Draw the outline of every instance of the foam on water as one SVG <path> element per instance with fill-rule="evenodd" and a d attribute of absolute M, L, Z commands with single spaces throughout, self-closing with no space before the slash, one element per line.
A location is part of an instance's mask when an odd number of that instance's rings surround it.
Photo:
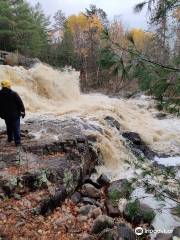
<path fill-rule="evenodd" d="M 180 119 L 174 117 L 160 120 L 153 116 L 153 111 L 149 111 L 149 100 L 145 97 L 138 99 L 126 100 L 113 98 L 100 94 L 81 94 L 79 87 L 79 73 L 73 70 L 69 70 L 59 71 L 43 64 L 38 64 L 28 70 L 21 67 L 0 66 L 0 80 L 8 79 L 12 81 L 12 88 L 20 94 L 25 104 L 27 111 L 27 118 L 48 119 L 54 118 L 58 119 L 75 117 L 79 119 L 83 118 L 93 126 L 91 131 L 87 130 L 86 134 L 94 134 L 97 138 L 97 142 L 96 146 L 100 151 L 104 166 L 98 167 L 99 173 L 104 172 L 113 180 L 115 179 L 132 177 L 135 170 L 123 164 L 125 160 L 132 160 L 133 156 L 126 146 L 124 139 L 120 135 L 116 128 L 110 128 L 104 117 L 111 116 L 118 121 L 121 127 L 122 131 L 128 131 L 137 132 L 150 148 L 159 153 L 163 153 L 173 156 L 179 155 L 180 151 Z M 155 160 L 165 165 L 170 162 L 174 164 L 177 160 L 179 163 L 179 158 L 160 159 L 156 158 Z M 33 133 L 37 139 L 45 132 Z M 58 136 L 51 136 L 56 140 Z M 0 121 L 0 127 L 4 122 Z M 101 132 L 95 129 L 101 128 Z"/>
<path fill-rule="evenodd" d="M 133 193 L 133 197 L 134 199 L 139 198 L 143 198 L 143 203 L 145 203 L 149 206 L 154 209 L 156 209 L 156 216 L 152 224 L 155 230 L 173 230 L 175 226 L 176 227 L 179 226 L 179 218 L 171 214 L 171 208 L 175 207 L 177 205 L 170 199 L 166 199 L 166 201 L 160 201 L 156 200 L 152 194 L 149 194 L 145 192 L 143 188 L 137 188 Z M 163 208 L 162 206 L 163 204 Z"/>
<path fill-rule="evenodd" d="M 146 107 L 141 107 L 147 101 L 146 98 L 142 98 L 137 101 L 133 100 L 126 100 L 111 98 L 101 94 L 81 94 L 79 87 L 79 72 L 67 69 L 63 71 L 56 70 L 49 66 L 42 64 L 38 64 L 28 70 L 21 67 L 0 66 L 0 80 L 9 79 L 12 81 L 13 87 L 21 96 L 25 103 L 26 108 L 29 114 L 40 116 L 46 114 L 46 115 L 59 117 L 63 116 L 73 117 L 73 116 L 86 118 L 90 120 L 95 120 L 101 125 L 106 133 L 106 137 L 101 142 L 104 153 L 107 157 L 107 162 L 114 161 L 118 161 L 121 155 L 119 150 L 117 150 L 121 142 L 119 144 L 119 133 L 110 131 L 104 117 L 111 116 L 115 118 L 120 124 L 124 130 L 137 132 L 150 147 L 156 151 L 174 155 L 180 153 L 180 119 L 176 118 L 160 120 L 154 118 L 152 113 Z M 108 156 L 108 152 L 113 150 L 114 154 Z"/>
<path fill-rule="evenodd" d="M 176 156 L 178 157 L 173 157 L 163 158 L 155 157 L 154 161 L 155 160 L 158 164 L 161 164 L 165 166 L 180 166 L 180 156 Z"/>

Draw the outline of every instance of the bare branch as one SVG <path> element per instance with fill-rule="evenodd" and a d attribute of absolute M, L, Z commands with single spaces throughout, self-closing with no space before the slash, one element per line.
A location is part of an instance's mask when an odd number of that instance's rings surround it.
<path fill-rule="evenodd" d="M 134 12 L 137 13 L 141 12 L 144 7 L 144 6 L 149 2 L 146 1 L 142 2 L 138 4 L 134 7 Z"/>

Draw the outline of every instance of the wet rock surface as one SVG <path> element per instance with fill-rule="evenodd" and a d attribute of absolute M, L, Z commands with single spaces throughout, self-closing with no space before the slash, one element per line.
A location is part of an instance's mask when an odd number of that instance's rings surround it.
<path fill-rule="evenodd" d="M 105 119 L 109 126 L 112 127 L 116 128 L 117 130 L 121 130 L 121 128 L 120 124 L 117 120 L 110 116 L 107 116 Z"/>
<path fill-rule="evenodd" d="M 154 216 L 154 212 L 145 204 L 139 203 L 138 208 L 132 209 L 128 202 L 133 189 L 129 181 L 125 179 L 110 182 L 106 175 L 102 174 L 96 181 L 91 174 L 98 162 L 98 154 L 93 149 L 92 142 L 96 142 L 96 138 L 86 137 L 84 133 L 84 129 L 92 129 L 93 127 L 80 120 L 74 119 L 69 119 L 61 121 L 56 120 L 28 121 L 22 127 L 22 146 L 19 148 L 15 148 L 14 144 L 6 145 L 6 134 L 4 130 L 0 131 L 0 231 L 6 239 L 13 239 L 14 234 L 19 239 L 24 236 L 27 239 L 58 239 L 69 240 L 90 239 L 135 240 L 134 227 L 139 224 L 145 223 L 149 226 Z M 114 126 L 117 124 L 113 120 L 109 118 L 105 120 L 119 131 L 120 126 Z M 139 136 L 134 136 L 132 142 L 139 147 Z M 141 154 L 144 150 L 141 147 Z M 98 132 L 102 129 L 96 129 Z M 175 233 L 177 234 L 178 228 Z"/>
<path fill-rule="evenodd" d="M 141 138 L 139 134 L 134 132 L 124 132 L 122 135 L 129 143 L 130 148 L 137 158 L 138 157 L 147 157 L 149 159 L 153 159 L 155 157 L 155 153 L 149 148 Z"/>
<path fill-rule="evenodd" d="M 81 215 L 85 215 L 86 216 L 90 214 L 93 210 L 94 209 L 97 207 L 90 205 L 86 205 L 81 207 L 80 206 L 79 213 Z"/>
<path fill-rule="evenodd" d="M 30 121 L 22 126 L 22 146 L 17 148 L 12 144 L 6 145 L 6 135 L 5 131 L 0 131 L 0 184 L 1 192 L 6 197 L 11 197 L 15 196 L 19 198 L 28 192 L 40 189 L 47 189 L 49 193 L 37 208 L 40 213 L 44 214 L 47 212 L 51 211 L 70 194 L 74 192 L 77 187 L 81 184 L 86 176 L 89 176 L 96 163 L 95 154 L 90 147 L 86 137 L 82 132 L 80 125 L 74 125 L 73 120 L 69 121 L 50 121 Z"/>
<path fill-rule="evenodd" d="M 107 212 L 109 216 L 114 217 L 119 217 L 121 213 L 120 212 L 117 204 L 116 203 L 116 202 L 109 200 L 107 200 L 106 203 Z"/>
<path fill-rule="evenodd" d="M 83 196 L 93 198 L 100 198 L 101 194 L 100 190 L 96 188 L 92 185 L 87 183 L 88 184 L 84 184 L 82 187 L 82 191 L 81 192 Z"/>
<path fill-rule="evenodd" d="M 105 239 L 112 240 L 117 240 L 118 238 L 118 234 L 116 230 L 112 229 L 105 229 L 100 235 L 99 239 L 102 240 L 107 240 Z"/>
<path fill-rule="evenodd" d="M 167 116 L 167 114 L 162 112 L 160 112 L 158 113 L 154 116 L 160 120 L 162 120 L 166 118 Z"/>
<path fill-rule="evenodd" d="M 125 240 L 125 239 L 130 240 L 136 240 L 136 236 L 133 230 L 125 224 L 119 224 L 117 227 L 118 237 L 119 235 L 120 239 L 124 239 Z"/>
<path fill-rule="evenodd" d="M 108 198 L 112 200 L 119 200 L 121 198 L 129 198 L 132 191 L 131 185 L 129 184 L 128 180 L 124 179 L 120 179 L 120 180 L 113 181 L 109 186 L 107 190 Z"/>
<path fill-rule="evenodd" d="M 94 234 L 97 234 L 103 231 L 104 229 L 111 228 L 114 226 L 114 222 L 113 218 L 109 217 L 105 215 L 102 215 L 98 216 L 94 222 L 92 227 L 92 231 L 90 231 Z"/>
<path fill-rule="evenodd" d="M 138 200 L 134 200 L 136 201 L 132 201 L 128 202 L 125 208 L 124 213 L 125 218 L 132 223 L 136 225 L 140 224 L 141 223 L 146 223 L 150 225 L 155 216 L 155 213 L 153 209 L 151 208 L 146 204 L 142 203 Z"/>
<path fill-rule="evenodd" d="M 80 202 L 81 198 L 81 194 L 78 192 L 77 192 L 73 193 L 73 195 L 71 197 L 71 201 L 76 204 Z"/>
<path fill-rule="evenodd" d="M 100 186 L 108 186 L 110 184 L 110 180 L 105 174 L 101 174 L 99 178 L 98 177 L 97 181 Z"/>

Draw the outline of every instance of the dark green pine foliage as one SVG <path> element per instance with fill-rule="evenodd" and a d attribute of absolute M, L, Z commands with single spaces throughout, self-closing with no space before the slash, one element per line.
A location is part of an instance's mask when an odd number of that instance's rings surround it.
<path fill-rule="evenodd" d="M 134 11 L 137 13 L 139 13 L 146 5 L 151 13 L 152 11 L 154 12 L 152 17 L 151 20 L 153 22 L 158 22 L 162 21 L 165 16 L 170 12 L 179 7 L 180 7 L 180 1 L 178 0 L 146 0 L 148 1 L 143 1 L 139 3 L 134 7 Z"/>
<path fill-rule="evenodd" d="M 1 0 L 0 1 L 0 49 L 7 50 L 14 50 L 14 46 L 15 36 L 13 31 L 15 24 L 13 14 L 11 7 L 9 3 L 9 1 Z"/>
<path fill-rule="evenodd" d="M 26 1 L 22 0 L 13 1 L 11 0 L 0 0 L 0 49 L 10 51 L 17 51 L 23 54 L 30 56 L 34 56 L 38 57 L 42 55 L 44 51 L 46 51 L 47 46 L 48 42 L 47 28 L 49 23 L 47 18 L 44 14 L 39 4 L 38 3 L 35 7 L 31 7 Z"/>

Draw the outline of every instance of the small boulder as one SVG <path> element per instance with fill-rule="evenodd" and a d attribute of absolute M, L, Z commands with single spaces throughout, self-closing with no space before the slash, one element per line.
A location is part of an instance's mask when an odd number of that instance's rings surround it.
<path fill-rule="evenodd" d="M 130 227 L 125 224 L 119 224 L 117 227 L 118 236 L 119 238 L 117 239 L 130 240 L 136 240 L 136 236 L 134 232 Z"/>
<path fill-rule="evenodd" d="M 97 234 L 103 231 L 104 229 L 109 228 L 113 228 L 114 224 L 114 222 L 113 218 L 109 217 L 105 215 L 101 215 L 97 217 L 94 222 L 92 226 L 92 230 L 90 231 L 94 234 Z"/>
<path fill-rule="evenodd" d="M 87 197 L 96 198 L 100 198 L 101 194 L 101 191 L 100 190 L 96 188 L 92 185 L 88 183 L 86 185 L 85 183 L 82 187 L 82 194 Z"/>
<path fill-rule="evenodd" d="M 119 217 L 120 215 L 120 213 L 117 203 L 110 200 L 107 200 L 106 203 L 107 212 L 109 216 L 115 218 L 115 217 Z"/>
<path fill-rule="evenodd" d="M 93 209 L 91 213 L 91 217 L 95 219 L 100 215 L 102 215 L 102 211 L 101 208 L 97 207 L 94 209 Z"/>
<path fill-rule="evenodd" d="M 82 203 L 87 204 L 96 205 L 96 200 L 95 200 L 92 198 L 87 197 L 83 197 L 81 200 Z"/>
<path fill-rule="evenodd" d="M 71 197 L 71 201 L 76 204 L 80 202 L 81 200 L 81 194 L 79 192 L 75 192 Z"/>
<path fill-rule="evenodd" d="M 156 114 L 155 117 L 160 120 L 162 120 L 166 118 L 167 116 L 167 114 L 160 112 Z"/>
<path fill-rule="evenodd" d="M 80 207 L 79 212 L 78 210 L 79 214 L 86 216 L 90 214 L 93 210 L 93 209 L 97 208 L 95 206 L 91 205 L 87 205 Z"/>
<path fill-rule="evenodd" d="M 98 177 L 97 181 L 100 186 L 106 186 L 110 184 L 110 180 L 105 174 L 101 174 L 99 178 Z"/>
<path fill-rule="evenodd" d="M 109 199 L 115 201 L 120 199 L 121 198 L 129 198 L 131 194 L 133 189 L 132 190 L 131 184 L 127 181 L 129 180 L 123 179 L 119 179 L 121 180 L 114 181 L 111 183 L 107 190 L 108 198 Z"/>
<path fill-rule="evenodd" d="M 120 124 L 117 120 L 110 116 L 108 116 L 104 119 L 108 124 L 109 126 L 115 128 L 119 131 L 121 128 Z"/>
<path fill-rule="evenodd" d="M 116 230 L 117 229 L 106 229 L 99 235 L 101 236 L 97 239 L 102 240 L 122 240 L 118 238 L 118 234 Z"/>
<path fill-rule="evenodd" d="M 128 202 L 125 208 L 124 213 L 123 213 L 125 218 L 132 223 L 136 224 L 140 224 L 141 222 L 150 224 L 154 218 L 155 217 L 155 213 L 153 209 L 151 208 L 146 204 L 142 203 L 138 200 L 134 200 L 136 201 Z"/>
<path fill-rule="evenodd" d="M 88 220 L 88 216 L 83 216 L 81 215 L 77 217 L 77 221 L 82 222 L 84 222 Z"/>
<path fill-rule="evenodd" d="M 81 201 L 82 203 L 87 204 L 94 205 L 98 207 L 103 208 L 103 204 L 102 204 L 94 199 L 93 198 L 83 197 Z"/>
<path fill-rule="evenodd" d="M 93 186 L 98 189 L 100 189 L 100 185 L 95 181 L 93 180 L 88 176 L 86 176 L 83 180 L 83 184 L 89 184 Z"/>

